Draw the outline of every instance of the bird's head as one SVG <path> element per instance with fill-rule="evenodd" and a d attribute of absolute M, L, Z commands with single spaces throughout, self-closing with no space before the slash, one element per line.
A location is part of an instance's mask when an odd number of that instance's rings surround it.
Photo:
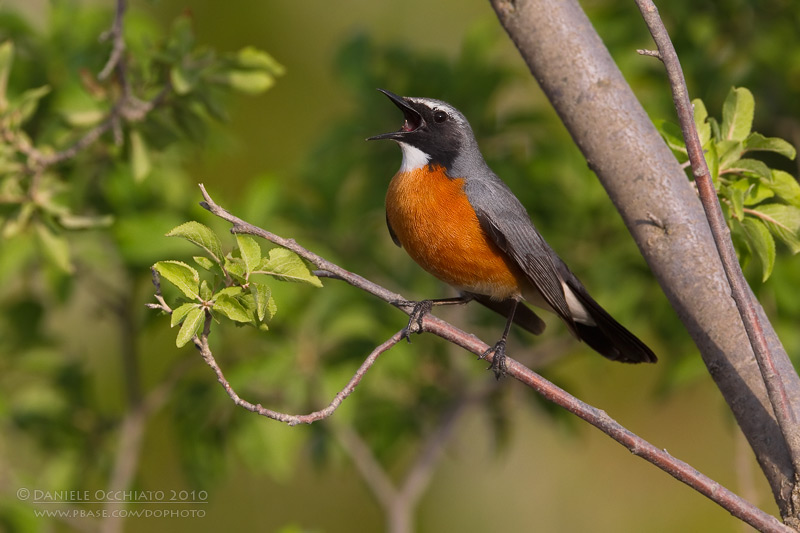
<path fill-rule="evenodd" d="M 430 98 L 402 97 L 383 89 L 378 89 L 384 94 L 403 112 L 404 122 L 399 130 L 370 137 L 368 140 L 390 139 L 396 141 L 403 151 L 403 170 L 411 170 L 428 165 L 440 165 L 449 170 L 456 160 L 472 151 L 477 151 L 477 145 L 471 127 L 462 113 L 446 102 Z"/>

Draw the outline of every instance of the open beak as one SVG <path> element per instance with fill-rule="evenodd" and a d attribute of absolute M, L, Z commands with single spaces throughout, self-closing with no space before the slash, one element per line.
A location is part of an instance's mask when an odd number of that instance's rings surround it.
<path fill-rule="evenodd" d="M 370 137 L 367 140 L 391 139 L 400 140 L 407 134 L 412 132 L 418 129 L 424 125 L 424 121 L 420 113 L 413 109 L 404 98 L 384 89 L 377 89 L 384 94 L 403 112 L 404 118 L 404 122 L 400 130 L 386 133 Z"/>

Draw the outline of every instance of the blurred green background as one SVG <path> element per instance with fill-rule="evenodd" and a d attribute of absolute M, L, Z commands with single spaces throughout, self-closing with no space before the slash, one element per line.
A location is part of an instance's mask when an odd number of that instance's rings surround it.
<path fill-rule="evenodd" d="M 193 347 L 177 348 L 167 319 L 144 307 L 153 297 L 149 266 L 160 259 L 191 259 L 192 247 L 162 235 L 185 220 L 198 219 L 225 236 L 228 228 L 198 208 L 200 181 L 221 206 L 412 299 L 451 295 L 392 244 L 384 224 L 383 194 L 401 158 L 393 143 L 365 143 L 365 137 L 399 127 L 399 113 L 374 88 L 447 100 L 469 116 L 490 166 L 515 190 L 543 234 L 607 309 L 646 341 L 661 358 L 655 367 L 613 365 L 574 341 L 552 316 L 541 339 L 520 333 L 512 339 L 509 353 L 650 441 L 769 511 L 777 512 L 765 480 L 694 348 L 603 191 L 544 98 L 485 1 L 433 2 L 231 2 L 131 1 L 125 22 L 132 57 L 160 45 L 177 19 L 188 17 L 197 43 L 225 54 L 252 45 L 270 53 L 287 71 L 266 94 L 225 98 L 229 121 L 191 128 L 163 147 L 145 126 L 151 170 L 142 180 L 131 175 L 128 141 L 110 155 L 90 154 L 58 169 L 64 204 L 79 213 L 114 216 L 111 227 L 62 232 L 76 270 L 69 275 L 36 246 L 31 230 L 0 241 L 0 454 L 0 530 L 27 531 L 94 530 L 100 522 L 37 518 L 34 511 L 49 507 L 19 500 L 18 488 L 97 491 L 108 487 L 133 405 L 147 404 L 140 441 L 131 439 L 132 490 L 208 490 L 204 518 L 129 518 L 124 531 L 380 531 L 387 516 L 341 441 L 354 434 L 392 479 L 401 480 L 453 407 L 464 404 L 412 518 L 415 531 L 730 531 L 745 528 L 719 507 L 507 378 L 496 385 L 485 364 L 435 338 L 416 337 L 385 354 L 341 410 L 326 423 L 290 428 L 235 407 Z M 306 412 L 325 405 L 373 348 L 405 325 L 405 315 L 343 284 L 326 279 L 324 289 L 273 283 L 278 312 L 266 333 L 225 324 L 213 326 L 212 347 L 229 380 L 245 399 L 287 412 Z M 792 2 L 721 0 L 700 5 L 685 0 L 660 6 L 686 70 L 690 90 L 716 117 L 731 85 L 750 87 L 756 99 L 756 131 L 800 144 L 800 14 Z M 112 2 L 35 2 L 19 0 L 1 4 L 0 40 L 13 39 L 18 52 L 9 84 L 12 93 L 49 83 L 52 89 L 31 126 L 31 135 L 63 142 L 56 118 L 81 98 L 80 69 L 96 75 L 108 56 L 108 45 L 97 41 L 114 16 Z M 634 52 L 653 45 L 633 3 L 599 0 L 582 3 L 651 117 L 673 119 L 670 94 L 659 62 Z M 781 250 L 772 278 L 762 286 L 751 267 L 753 285 L 791 355 L 800 352 L 798 259 Z M 500 335 L 503 320 L 470 307 L 436 313 L 490 341 Z M 775 160 L 769 162 L 797 175 L 796 162 Z"/>

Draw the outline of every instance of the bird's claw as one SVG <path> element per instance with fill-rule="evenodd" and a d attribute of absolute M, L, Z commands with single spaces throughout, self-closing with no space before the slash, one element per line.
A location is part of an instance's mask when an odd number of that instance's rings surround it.
<path fill-rule="evenodd" d="M 405 338 L 409 343 L 411 342 L 410 338 L 411 334 L 423 332 L 423 318 L 433 309 L 433 302 L 430 300 L 422 300 L 417 302 L 407 301 L 397 302 L 396 305 L 403 307 L 412 307 L 412 310 L 409 316 L 409 320 L 406 327 L 402 330 L 402 338 Z"/>
<path fill-rule="evenodd" d="M 493 353 L 492 361 L 487 370 L 493 370 L 498 381 L 502 376 L 506 374 L 507 369 L 505 352 L 506 344 L 506 339 L 502 339 L 493 346 L 489 348 L 480 355 L 478 359 L 487 359 L 488 355 Z"/>

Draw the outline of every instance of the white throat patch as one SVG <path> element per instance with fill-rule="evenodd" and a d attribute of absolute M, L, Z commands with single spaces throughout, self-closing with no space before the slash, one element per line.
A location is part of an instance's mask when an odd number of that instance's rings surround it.
<path fill-rule="evenodd" d="M 407 172 L 422 168 L 428 164 L 431 158 L 428 154 L 417 148 L 406 143 L 398 141 L 398 143 L 401 148 L 403 156 L 400 171 L 403 172 Z"/>

